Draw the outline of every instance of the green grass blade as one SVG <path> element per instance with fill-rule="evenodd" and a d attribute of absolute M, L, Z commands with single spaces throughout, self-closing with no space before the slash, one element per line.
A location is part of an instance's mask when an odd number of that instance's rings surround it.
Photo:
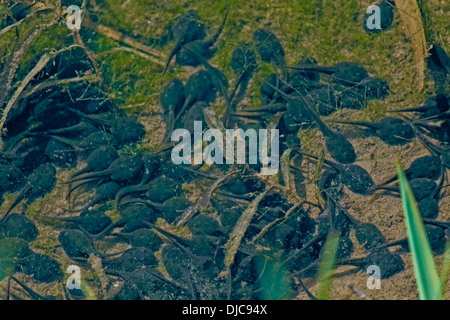
<path fill-rule="evenodd" d="M 448 275 L 450 270 L 450 241 L 447 241 L 444 257 L 441 270 L 440 277 L 442 288 L 442 292 L 443 296 L 445 294 L 445 290 L 448 279 Z"/>
<path fill-rule="evenodd" d="M 263 259 L 257 261 L 257 269 L 260 274 L 259 279 L 256 281 L 260 289 L 259 293 L 260 293 L 259 297 L 264 300 L 283 300 L 292 299 L 292 284 L 289 279 L 287 271 L 281 262 L 277 259 Z"/>
<path fill-rule="evenodd" d="M 397 162 L 397 168 L 399 179 L 401 195 L 407 231 L 408 242 L 412 257 L 419 294 L 421 300 L 443 300 L 440 280 L 436 268 L 431 248 L 413 193 L 402 168 Z"/>
<path fill-rule="evenodd" d="M 321 261 L 318 278 L 319 283 L 318 300 L 328 300 L 331 287 L 332 279 L 332 274 L 331 274 L 334 269 L 336 260 L 336 254 L 338 249 L 339 241 L 339 235 L 331 231 L 328 236 L 325 244 L 324 253 Z"/>

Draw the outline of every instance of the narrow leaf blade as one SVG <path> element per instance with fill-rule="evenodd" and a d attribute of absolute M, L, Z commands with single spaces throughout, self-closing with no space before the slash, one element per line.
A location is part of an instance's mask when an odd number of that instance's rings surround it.
<path fill-rule="evenodd" d="M 397 168 L 399 179 L 401 195 L 405 218 L 409 247 L 411 252 L 419 294 L 421 300 L 443 300 L 441 288 L 441 283 L 436 268 L 431 248 L 415 198 L 402 168 L 400 164 L 397 164 Z"/>
<path fill-rule="evenodd" d="M 331 274 L 335 266 L 336 258 L 339 242 L 339 236 L 336 232 L 331 232 L 328 236 L 325 244 L 324 253 L 321 261 L 318 278 L 319 282 L 319 288 L 318 299 L 323 300 L 328 300 L 331 286 L 332 278 Z"/>

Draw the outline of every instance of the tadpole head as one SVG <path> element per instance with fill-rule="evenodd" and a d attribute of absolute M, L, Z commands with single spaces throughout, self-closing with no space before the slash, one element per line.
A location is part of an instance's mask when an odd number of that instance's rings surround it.
<path fill-rule="evenodd" d="M 76 153 L 73 151 L 72 147 L 68 145 L 54 139 L 50 139 L 50 140 L 45 149 L 45 153 L 57 166 L 62 167 L 71 167 L 76 163 L 77 157 Z"/>
<path fill-rule="evenodd" d="M 159 99 L 161 105 L 165 113 L 174 112 L 174 114 L 178 113 L 184 103 L 186 98 L 185 95 L 185 91 L 184 86 L 181 80 L 175 78 L 167 83 L 162 90 Z"/>
<path fill-rule="evenodd" d="M 48 283 L 62 279 L 63 274 L 61 269 L 61 265 L 54 259 L 46 255 L 42 254 L 32 253 L 24 258 L 20 263 L 20 270 L 24 273 L 28 275 L 33 275 L 34 279 L 40 282 Z"/>
<path fill-rule="evenodd" d="M 333 158 L 338 162 L 342 164 L 350 164 L 356 161 L 357 156 L 355 150 L 353 146 L 348 139 L 344 136 L 336 133 L 335 135 L 329 137 L 325 137 L 325 143 L 328 151 Z"/>
<path fill-rule="evenodd" d="M 121 144 L 134 143 L 139 141 L 143 139 L 146 133 L 145 127 L 136 119 L 131 117 L 119 117 L 114 123 L 113 127 L 111 129 L 111 133 L 116 137 L 117 141 Z"/>
<path fill-rule="evenodd" d="M 260 29 L 255 31 L 253 37 L 254 44 L 257 49 L 259 54 L 260 54 L 261 58 L 264 62 L 269 63 L 273 60 L 275 61 L 278 57 L 284 57 L 285 53 L 283 48 L 279 40 L 273 32 L 264 29 Z"/>
<path fill-rule="evenodd" d="M 385 244 L 386 240 L 384 236 L 380 230 L 374 225 L 370 223 L 363 223 L 355 226 L 355 235 L 358 242 L 367 250 L 373 249 Z"/>
<path fill-rule="evenodd" d="M 233 71 L 235 75 L 240 75 L 245 72 L 253 72 L 257 66 L 256 60 L 256 56 L 250 45 L 247 43 L 240 43 L 238 47 L 233 50 L 231 60 L 231 66 Z"/>
<path fill-rule="evenodd" d="M 9 215 L 4 223 L 3 233 L 7 237 L 15 237 L 23 239 L 30 242 L 35 240 L 38 236 L 39 232 L 35 224 L 28 218 L 25 215 L 14 213 Z"/>
<path fill-rule="evenodd" d="M 350 62 L 341 62 L 336 64 L 333 68 L 335 71 L 331 80 L 333 82 L 339 82 L 339 80 L 342 80 L 356 84 L 365 79 L 368 75 L 367 70 L 358 63 Z"/>
<path fill-rule="evenodd" d="M 368 172 L 363 168 L 357 165 L 349 165 L 345 166 L 343 172 L 341 173 L 342 181 L 352 192 L 359 194 L 366 195 L 370 195 L 374 192 L 373 188 L 375 184 Z"/>

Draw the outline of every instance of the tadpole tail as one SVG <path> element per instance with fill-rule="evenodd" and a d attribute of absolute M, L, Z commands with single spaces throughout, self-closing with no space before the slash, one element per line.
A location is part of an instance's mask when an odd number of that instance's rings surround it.
<path fill-rule="evenodd" d="M 71 179 L 72 179 L 80 175 L 84 174 L 88 172 L 93 169 L 88 165 L 86 166 L 73 174 L 71 177 Z"/>
<path fill-rule="evenodd" d="M 401 191 L 397 188 L 393 187 L 380 186 L 376 186 L 371 189 L 374 191 L 378 190 L 382 190 L 386 191 L 392 195 L 392 193 L 399 194 L 400 192 Z"/>
<path fill-rule="evenodd" d="M 286 66 L 287 69 L 297 70 L 304 71 L 314 71 L 326 74 L 331 74 L 335 73 L 335 68 L 333 67 L 322 67 L 305 65 L 304 66 L 298 67 L 290 67 Z"/>
<path fill-rule="evenodd" d="M 211 39 L 211 43 L 214 45 L 217 40 L 223 31 L 227 21 L 231 7 L 232 7 L 232 1 L 230 1 L 230 4 L 229 4 L 223 20 L 222 23 L 217 31 Z"/>
<path fill-rule="evenodd" d="M 185 278 L 188 285 L 189 290 L 191 294 L 192 299 L 194 300 L 198 300 L 198 297 L 197 290 L 192 280 L 192 275 L 190 271 L 188 269 L 187 273 L 189 274 L 185 275 Z"/>
<path fill-rule="evenodd" d="M 100 114 L 87 114 L 81 111 L 71 107 L 67 107 L 67 109 L 75 113 L 82 118 L 88 120 L 92 121 L 95 124 L 100 126 L 105 125 L 110 127 L 113 126 L 113 120 L 106 118 L 104 115 Z"/>
<path fill-rule="evenodd" d="M 175 46 L 170 53 L 167 61 L 163 71 L 163 76 L 165 75 L 169 67 L 170 63 L 175 55 L 179 52 L 182 46 L 180 42 L 179 42 L 175 44 Z"/>
<path fill-rule="evenodd" d="M 160 205 L 154 203 L 149 200 L 145 200 L 140 198 L 130 198 L 124 201 L 119 204 L 119 207 L 122 207 L 133 204 L 140 204 L 153 208 L 160 208 Z"/>
<path fill-rule="evenodd" d="M 338 259 L 335 264 L 336 266 L 340 266 L 349 265 L 354 266 L 359 268 L 363 268 L 365 267 L 367 263 L 367 259 L 365 258 L 353 258 L 351 259 Z"/>
<path fill-rule="evenodd" d="M 143 222 L 152 228 L 157 231 L 170 240 L 179 247 L 183 250 L 188 250 L 181 244 L 186 244 L 186 239 L 180 237 L 172 233 L 160 228 L 156 226 L 152 223 L 145 221 Z"/>
<path fill-rule="evenodd" d="M 277 69 L 281 69 L 281 72 L 283 76 L 284 81 L 286 81 L 286 83 L 289 79 L 289 72 L 287 71 L 286 64 L 284 57 L 281 55 L 276 55 L 275 60 L 274 58 L 275 68 Z"/>
<path fill-rule="evenodd" d="M 121 251 L 120 251 L 116 253 L 112 253 L 106 254 L 108 253 L 103 253 L 99 252 L 97 253 L 99 257 L 103 259 L 103 258 L 107 258 L 114 257 L 121 254 L 125 252 L 127 250 L 123 250 Z"/>
<path fill-rule="evenodd" d="M 129 219 L 125 218 L 122 218 L 117 221 L 112 223 L 105 228 L 100 232 L 96 234 L 90 234 L 90 238 L 95 239 L 99 239 L 105 236 L 114 229 L 122 226 L 127 223 Z"/>
<path fill-rule="evenodd" d="M 73 131 L 81 130 L 83 129 L 83 125 L 80 121 L 78 124 L 63 128 L 55 129 L 44 131 L 48 134 L 56 135 L 69 133 Z"/>
<path fill-rule="evenodd" d="M 175 117 L 172 124 L 172 128 L 170 128 L 169 132 L 173 131 L 173 128 L 174 126 L 180 118 L 185 112 L 192 102 L 192 95 L 189 95 L 186 99 L 184 104 L 178 113 Z"/>
<path fill-rule="evenodd" d="M 301 279 L 299 278 L 297 279 L 300 284 L 302 288 L 310 299 L 313 300 L 319 300 L 318 298 L 313 295 L 305 285 Z"/>
<path fill-rule="evenodd" d="M 45 300 L 47 299 L 43 296 L 37 293 L 28 287 L 12 275 L 10 275 L 11 279 L 12 279 L 18 284 L 30 295 L 32 299 L 37 300 Z"/>
<path fill-rule="evenodd" d="M 397 181 L 398 177 L 396 176 L 394 176 L 385 181 L 379 184 L 378 186 L 384 186 L 396 181 Z"/>
<path fill-rule="evenodd" d="M 438 220 L 427 218 L 422 218 L 423 222 L 429 224 L 444 228 L 450 228 L 450 222 L 436 221 Z"/>
<path fill-rule="evenodd" d="M 390 112 L 394 113 L 398 113 L 415 112 L 424 112 L 428 111 L 429 107 L 421 106 L 417 107 L 416 107 L 404 109 L 392 111 Z"/>
<path fill-rule="evenodd" d="M 170 136 L 173 131 L 175 125 L 174 112 L 173 110 L 170 110 L 168 116 L 167 114 L 166 123 L 166 128 L 164 136 L 163 143 L 166 143 L 169 139 Z"/>
<path fill-rule="evenodd" d="M 323 159 L 323 162 L 329 166 L 339 171 L 342 171 L 344 167 L 341 164 L 333 162 L 329 160 L 325 159 Z M 308 157 L 314 159 L 312 160 L 318 161 L 318 158 L 315 156 L 308 153 L 302 152 L 302 154 Z"/>
<path fill-rule="evenodd" d="M 115 234 L 114 235 L 114 236 L 127 240 L 131 239 L 132 237 L 133 236 L 129 233 L 124 233 L 120 232 Z"/>
<path fill-rule="evenodd" d="M 64 137 L 62 137 L 55 135 L 47 135 L 47 136 L 52 138 L 69 146 L 70 146 L 75 149 L 81 150 L 79 146 L 69 139 Z"/>
<path fill-rule="evenodd" d="M 121 199 L 127 195 L 131 193 L 135 193 L 142 192 L 147 190 L 147 188 L 145 185 L 141 184 L 137 185 L 126 186 L 118 191 L 115 197 L 115 205 L 116 209 L 118 209 L 120 205 Z"/>
<path fill-rule="evenodd" d="M 14 147 L 16 147 L 19 142 L 28 137 L 30 133 L 30 130 L 28 129 L 15 136 L 5 142 L 5 146 L 4 148 L 5 152 L 11 151 Z"/>
<path fill-rule="evenodd" d="M 436 156 L 440 156 L 442 154 L 441 153 L 440 149 L 426 139 L 427 139 L 422 132 L 419 131 L 414 124 L 411 124 L 411 126 L 415 133 L 419 141 L 432 155 Z"/>
<path fill-rule="evenodd" d="M 230 101 L 232 102 L 233 110 L 235 110 L 237 105 L 241 100 L 242 102 L 243 95 L 245 95 L 249 82 L 253 74 L 253 72 L 249 70 L 250 66 L 248 66 L 241 74 L 238 79 L 230 95 Z M 235 97 L 237 97 L 235 101 L 233 101 Z M 239 94 L 238 92 L 237 94 L 238 90 L 239 88 Z"/>
<path fill-rule="evenodd" d="M 379 251 L 390 247 L 397 246 L 402 246 L 402 248 L 405 244 L 405 241 L 407 245 L 407 238 L 402 239 L 398 240 L 383 244 L 383 245 L 370 249 L 368 250 L 371 252 Z"/>
<path fill-rule="evenodd" d="M 340 121 L 330 120 L 326 122 L 341 124 L 345 124 L 352 125 L 363 126 L 372 129 L 376 129 L 376 126 L 373 124 L 368 122 L 364 122 L 348 121 Z"/>
<path fill-rule="evenodd" d="M 5 220 L 14 208 L 26 197 L 27 193 L 31 190 L 32 186 L 27 184 L 19 193 L 13 203 L 10 205 L 5 214 L 0 220 L 0 224 Z"/>
<path fill-rule="evenodd" d="M 103 200 L 101 196 L 97 195 L 93 198 L 95 199 L 90 200 L 84 207 L 77 209 L 71 210 L 62 208 L 67 212 L 72 213 L 77 213 L 82 212 L 90 207 L 95 205 Z"/>
<path fill-rule="evenodd" d="M 69 180 L 66 184 L 70 184 L 76 182 L 86 180 L 91 180 L 104 177 L 108 175 L 108 169 L 106 169 L 101 171 L 95 172 L 85 173 L 81 175 L 80 175 L 74 179 Z"/>
<path fill-rule="evenodd" d="M 97 179 L 95 178 L 91 179 L 88 179 L 78 184 L 75 187 L 69 186 L 68 196 L 67 194 L 66 200 L 70 200 L 71 195 L 73 191 L 74 191 L 80 187 L 89 183 Z"/>
<path fill-rule="evenodd" d="M 336 136 L 336 133 L 330 129 L 324 123 L 321 119 L 317 112 L 312 105 L 309 99 L 300 94 L 299 96 L 303 103 L 306 109 L 312 117 L 318 126 L 323 135 L 327 137 L 332 138 Z"/>

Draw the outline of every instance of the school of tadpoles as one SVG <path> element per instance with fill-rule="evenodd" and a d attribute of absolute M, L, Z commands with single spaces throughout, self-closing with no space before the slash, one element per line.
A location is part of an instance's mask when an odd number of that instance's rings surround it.
<path fill-rule="evenodd" d="M 197 68 L 185 83 L 177 78 L 167 82 L 159 95 L 166 131 L 158 151 L 129 151 L 147 135 L 144 126 L 115 106 L 94 86 L 75 86 L 71 92 L 51 89 L 26 97 L 8 117 L 3 137 L 4 147 L 0 154 L 0 202 L 4 201 L 3 194 L 13 194 L 13 200 L 4 204 L 0 213 L 0 260 L 8 261 L 9 273 L 0 270 L 0 277 L 16 282 L 23 291 L 8 290 L 8 296 L 17 299 L 56 299 L 56 296 L 42 296 L 16 277 L 25 273 L 32 282 L 45 283 L 60 282 L 66 299 L 84 299 L 84 290 L 67 288 L 65 272 L 59 254 L 84 270 L 90 271 L 90 256 L 98 257 L 109 283 L 103 285 L 109 299 L 266 299 L 266 290 L 283 293 L 270 298 L 293 298 L 299 290 L 295 279 L 316 277 L 327 236 L 332 230 L 340 235 L 336 266 L 348 265 L 364 272 L 371 264 L 380 267 L 382 280 L 405 270 L 401 254 L 408 251 L 407 239 L 388 242 L 376 225 L 359 221 L 350 215 L 341 199 L 348 192 L 366 196 L 382 191 L 385 196 L 400 197 L 396 177 L 377 184 L 366 170 L 357 164 L 357 151 L 350 138 L 332 127 L 333 123 L 364 128 L 367 136 L 375 136 L 389 146 L 404 145 L 417 138 L 430 154 L 416 159 L 405 172 L 417 201 L 433 251 L 437 256 L 444 253 L 450 223 L 439 219 L 439 203 L 445 195 L 450 158 L 450 95 L 444 92 L 429 98 L 421 105 L 394 112 L 377 122 L 327 121 L 326 117 L 340 109 L 363 109 L 371 99 L 384 99 L 389 93 L 389 83 L 371 75 L 361 64 L 344 61 L 333 66 L 322 66 L 312 57 L 304 57 L 294 66 L 286 65 L 284 48 L 270 29 L 257 29 L 248 43 L 239 43 L 229 59 L 235 76 L 233 88 L 223 73 L 208 62 L 214 56 L 229 13 L 229 7 L 222 24 L 216 32 L 210 32 L 194 10 L 187 11 L 171 24 L 173 47 L 163 72 L 170 73 L 172 64 Z M 224 102 L 224 110 L 220 120 L 225 128 L 278 128 L 280 133 L 280 155 L 290 153 L 289 173 L 296 188 L 291 189 L 281 175 L 279 184 L 258 174 L 259 165 L 213 165 L 202 171 L 199 165 L 174 165 L 170 156 L 171 146 L 170 135 L 177 127 L 192 131 L 194 121 L 205 121 L 204 113 L 217 98 Z M 67 186 L 66 208 L 57 217 L 27 216 L 26 206 L 51 192 L 57 183 Z M 262 82 L 260 89 L 261 106 L 256 109 L 240 109 L 259 62 L 273 65 L 274 73 Z M 303 152 L 298 132 L 316 126 L 323 135 L 325 154 L 323 159 Z M 49 225 L 59 231 L 60 250 L 45 253 L 33 250 L 32 242 L 38 238 L 41 225 Z M 311 182 L 304 176 L 302 168 L 306 163 L 321 164 L 317 185 L 321 199 L 320 204 L 306 198 L 306 184 Z M 86 68 L 86 65 L 59 61 L 36 79 L 36 83 L 51 75 L 61 79 L 74 77 L 74 68 Z M 448 74 L 450 70 L 448 55 L 436 44 L 430 62 Z M 202 189 L 200 198 L 194 202 L 182 186 L 186 183 L 193 183 Z M 352 229 L 357 241 L 368 252 L 365 258 L 353 258 Z M 57 171 L 76 168 L 79 163 L 85 164 L 66 181 L 57 181 Z M 262 279 L 276 279 L 275 270 L 281 270 L 284 281 L 273 281 L 269 289 L 261 287 Z M 187 225 L 191 235 L 184 237 L 174 234 L 174 228 Z M 121 217 L 113 220 L 107 213 L 114 208 Z M 117 244 L 126 244 L 126 250 L 110 250 Z M 75 201 L 82 195 L 91 195 L 88 202 Z M 312 209 L 322 212 L 314 220 L 310 214 Z M 295 192 L 295 202 L 285 189 Z M 112 285 L 120 279 L 120 290 Z M 242 221 L 248 216 L 252 219 L 246 224 Z M 229 248 L 237 243 L 236 253 Z M 398 245 L 402 250 L 387 250 Z M 236 243 L 236 234 L 243 238 Z"/>

